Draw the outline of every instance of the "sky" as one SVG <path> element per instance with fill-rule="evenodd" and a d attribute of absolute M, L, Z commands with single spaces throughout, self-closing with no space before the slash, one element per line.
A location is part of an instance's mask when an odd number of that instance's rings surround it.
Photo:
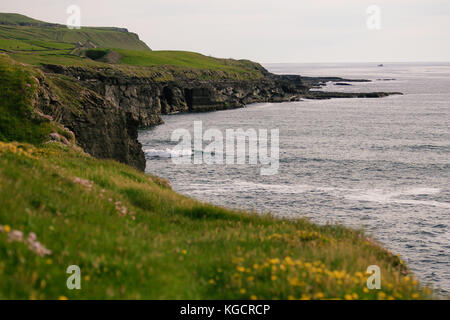
<path fill-rule="evenodd" d="M 124 27 L 135 33 L 154 50 L 187 50 L 224 58 L 249 59 L 263 63 L 349 62 L 403 62 L 450 61 L 450 0 L 271 0 L 129 0 L 125 1 L 107 0 L 1 0 L 0 12 L 16 12 L 40 20 L 65 24 L 69 15 L 66 11 L 70 5 L 78 5 L 81 10 L 81 24 L 88 26 L 109 26 Z M 376 5 L 379 12 L 367 12 L 368 7 Z"/>

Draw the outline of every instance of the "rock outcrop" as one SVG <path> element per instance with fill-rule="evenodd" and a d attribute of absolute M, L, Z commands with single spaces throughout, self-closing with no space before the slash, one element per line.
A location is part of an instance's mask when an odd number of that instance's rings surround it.
<path fill-rule="evenodd" d="M 135 114 L 119 105 L 112 102 L 96 92 L 83 86 L 75 86 L 71 88 L 62 88 L 58 86 L 44 74 L 35 80 L 40 84 L 35 99 L 35 108 L 52 117 L 56 121 L 62 124 L 74 133 L 78 144 L 88 153 L 96 157 L 114 159 L 132 166 L 141 170 L 145 170 L 145 158 L 140 144 L 137 140 L 140 123 Z M 63 98 L 60 90 L 77 90 L 73 93 L 76 97 L 76 105 L 68 104 L 67 98 Z M 155 124 L 161 121 L 159 116 L 156 116 Z"/>

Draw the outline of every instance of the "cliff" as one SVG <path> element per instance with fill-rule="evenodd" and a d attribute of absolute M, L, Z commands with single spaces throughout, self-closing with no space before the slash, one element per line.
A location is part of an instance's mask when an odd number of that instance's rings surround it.
<path fill-rule="evenodd" d="M 263 70 L 264 77 L 257 79 L 242 80 L 228 79 L 210 79 L 206 80 L 192 79 L 176 75 L 170 81 L 161 81 L 154 77 L 141 77 L 115 69 L 101 69 L 45 64 L 39 80 L 41 89 L 35 106 L 42 112 L 51 116 L 68 128 L 73 131 L 80 146 L 87 152 L 96 157 L 114 159 L 133 166 L 141 170 L 145 170 L 145 157 L 137 138 L 139 128 L 162 124 L 161 114 L 169 114 L 177 112 L 201 112 L 239 108 L 251 103 L 295 101 L 304 98 L 323 99 L 335 97 L 379 97 L 387 95 L 386 93 L 327 93 L 309 90 L 323 84 L 323 78 L 308 78 L 305 82 L 301 76 L 289 75 L 275 75 Z M 346 79 L 334 78 L 328 81 L 343 81 Z"/>
<path fill-rule="evenodd" d="M 297 82 L 274 76 L 261 79 L 244 81 L 228 80 L 207 81 L 179 79 L 166 82 L 159 82 L 149 78 L 141 78 L 117 72 L 110 74 L 79 67 L 65 67 L 57 65 L 44 65 L 44 71 L 38 79 L 40 86 L 39 94 L 36 100 L 36 108 L 43 113 L 51 116 L 74 133 L 79 144 L 85 151 L 96 157 L 103 158 L 111 158 L 131 165 L 141 170 L 145 170 L 145 158 L 137 137 L 139 128 L 163 123 L 159 115 L 177 112 L 193 112 L 221 110 L 242 107 L 249 103 L 269 101 L 289 101 L 299 99 L 299 94 L 306 90 L 298 77 Z"/>

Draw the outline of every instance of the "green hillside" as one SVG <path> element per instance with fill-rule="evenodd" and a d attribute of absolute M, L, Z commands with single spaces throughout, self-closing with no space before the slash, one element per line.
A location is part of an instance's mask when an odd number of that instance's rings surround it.
<path fill-rule="evenodd" d="M 162 74 L 161 79 L 171 79 L 174 74 L 191 77 L 246 79 L 257 79 L 263 76 L 261 65 L 247 60 L 221 59 L 205 56 L 198 53 L 182 51 L 151 51 L 139 38 L 136 34 L 128 32 L 124 29 L 114 28 L 83 27 L 79 30 L 70 30 L 66 26 L 39 21 L 21 15 L 0 13 L 0 51 L 6 52 L 17 61 L 34 65 L 49 63 L 71 66 L 78 66 L 98 68 L 114 68 L 136 75 Z M 84 46 L 88 41 L 98 48 L 85 48 Z M 83 44 L 80 49 L 78 43 Z"/>
<path fill-rule="evenodd" d="M 141 51 L 150 51 L 149 47 L 143 42 L 139 40 L 138 36 L 123 29 L 116 28 L 83 27 L 80 29 L 70 29 L 63 25 L 53 24 L 32 19 L 22 15 L 5 13 L 0 13 L 0 33 L 1 49 L 20 50 L 30 50 L 30 45 L 35 46 L 33 50 L 40 50 L 49 48 L 45 43 L 48 42 L 54 44 L 50 48 L 57 49 L 74 48 L 76 43 L 80 42 L 84 45 L 88 40 L 94 43 L 99 47 L 106 48 L 117 48 Z M 13 43 L 5 44 L 5 40 L 16 41 Z M 55 47 L 54 43 L 61 44 Z"/>
<path fill-rule="evenodd" d="M 50 25 L 52 24 L 46 22 L 37 20 L 20 14 L 14 13 L 0 13 L 0 24 L 7 25 L 30 25 L 39 26 L 46 25 Z"/>
<path fill-rule="evenodd" d="M 166 180 L 151 176 L 115 161 L 95 159 L 76 147 L 74 138 L 57 123 L 36 111 L 32 103 L 39 86 L 36 68 L 14 62 L 6 53 L 0 56 L 0 299 L 347 299 L 420 299 L 433 297 L 431 290 L 420 285 L 399 257 L 386 250 L 359 231 L 335 225 L 318 226 L 303 219 L 286 221 L 241 211 L 234 211 L 200 202 L 174 192 Z M 382 273 L 382 290 L 368 290 L 366 268 L 371 265 L 379 265 Z M 81 290 L 68 290 L 66 268 L 75 264 L 81 268 Z M 49 133 L 66 137 L 59 142 L 48 143 Z"/>

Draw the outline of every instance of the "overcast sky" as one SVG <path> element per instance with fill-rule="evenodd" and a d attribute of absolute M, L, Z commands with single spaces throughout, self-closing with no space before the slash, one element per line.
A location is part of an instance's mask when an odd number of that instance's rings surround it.
<path fill-rule="evenodd" d="M 105 0 L 1 0 L 0 11 L 21 13 L 40 20 L 65 24 L 68 16 L 66 10 L 69 5 L 78 4 L 82 11 L 82 25 L 95 26 L 114 26 L 125 27 L 134 32 L 154 50 L 188 50 L 219 57 L 246 58 L 264 63 L 275 62 L 335 62 L 450 61 L 450 0 L 289 0 L 129 0 L 125 1 Z M 366 24 L 369 15 L 365 12 L 370 5 L 378 5 L 381 10 L 381 30 L 370 30 Z"/>

